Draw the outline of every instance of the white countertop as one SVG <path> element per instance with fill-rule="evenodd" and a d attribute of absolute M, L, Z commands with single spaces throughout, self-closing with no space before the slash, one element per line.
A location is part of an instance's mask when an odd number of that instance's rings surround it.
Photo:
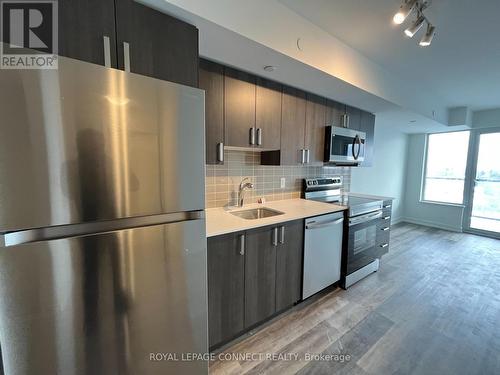
<path fill-rule="evenodd" d="M 241 231 L 264 226 L 305 218 L 341 211 L 348 207 L 329 203 L 325 203 L 302 199 L 291 199 L 287 200 L 268 202 L 262 204 L 250 204 L 240 208 L 233 207 L 229 209 L 225 207 L 206 209 L 206 225 L 207 237 L 211 237 L 224 234 Z M 260 207 L 265 207 L 283 212 L 284 214 L 266 218 L 251 220 L 240 218 L 229 213 L 229 211 L 234 211 L 245 210 Z"/>

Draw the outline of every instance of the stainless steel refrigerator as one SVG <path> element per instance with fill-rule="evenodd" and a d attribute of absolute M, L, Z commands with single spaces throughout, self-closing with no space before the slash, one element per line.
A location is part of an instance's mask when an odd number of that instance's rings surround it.
<path fill-rule="evenodd" d="M 206 353 L 208 349 L 207 328 L 206 246 L 204 212 L 204 94 L 201 90 L 61 57 L 58 70 L 0 70 L 0 343 L 3 372 L 7 375 L 100 374 L 203 374 L 208 372 L 207 360 L 184 361 L 183 353 Z"/>

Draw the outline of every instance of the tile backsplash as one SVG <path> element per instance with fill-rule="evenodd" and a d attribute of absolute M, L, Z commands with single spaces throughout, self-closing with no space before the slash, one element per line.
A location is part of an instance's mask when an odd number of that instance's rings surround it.
<path fill-rule="evenodd" d="M 350 167 L 297 166 L 260 166 L 260 152 L 225 150 L 225 165 L 206 165 L 206 181 L 205 185 L 206 203 L 207 208 L 229 206 L 236 206 L 239 184 L 243 178 L 248 177 L 255 187 L 245 192 L 245 204 L 256 203 L 259 198 L 264 197 L 266 201 L 270 201 L 297 198 L 301 196 L 302 178 L 340 175 L 343 176 L 343 191 L 349 191 L 350 181 Z M 285 178 L 285 188 L 281 188 L 281 178 Z"/>

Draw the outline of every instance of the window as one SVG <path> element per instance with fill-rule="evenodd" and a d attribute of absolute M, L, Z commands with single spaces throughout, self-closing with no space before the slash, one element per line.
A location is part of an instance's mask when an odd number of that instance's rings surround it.
<path fill-rule="evenodd" d="M 469 138 L 469 131 L 433 134 L 428 135 L 427 144 L 427 152 L 423 191 L 423 200 L 428 201 L 458 204 L 463 204 L 464 186 L 467 158 Z"/>

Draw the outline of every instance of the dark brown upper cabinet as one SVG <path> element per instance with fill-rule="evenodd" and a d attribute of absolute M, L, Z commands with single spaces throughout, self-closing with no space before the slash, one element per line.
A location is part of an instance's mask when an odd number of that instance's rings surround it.
<path fill-rule="evenodd" d="M 341 118 L 343 114 L 345 114 L 346 109 L 344 104 L 328 99 L 326 99 L 325 119 L 327 126 L 335 126 L 339 127 L 342 126 Z"/>
<path fill-rule="evenodd" d="M 101 65 L 105 65 L 105 48 L 107 52 L 109 46 L 109 64 L 113 67 L 117 67 L 116 50 L 115 15 L 115 9 L 114 0 L 77 0 L 73 1 L 58 1 L 58 43 L 59 55 L 89 62 Z"/>
<path fill-rule="evenodd" d="M 252 147 L 256 144 L 257 136 L 255 126 L 255 105 L 256 91 L 255 78 L 249 74 L 226 67 L 225 70 L 224 82 L 225 144 L 226 146 L 235 147 Z"/>
<path fill-rule="evenodd" d="M 283 87 L 282 104 L 281 142 L 279 163 L 270 163 L 270 164 L 293 165 L 303 164 L 305 161 L 305 152 L 304 148 L 305 130 L 306 108 L 306 95 L 304 91 L 289 87 Z"/>
<path fill-rule="evenodd" d="M 59 1 L 59 54 L 67 57 L 129 71 L 143 75 L 196 87 L 198 86 L 198 31 L 196 27 L 140 4 L 132 0 L 74 0 L 74 1 Z"/>
<path fill-rule="evenodd" d="M 234 69 L 213 63 L 210 70 L 202 60 L 200 71 L 200 88 L 206 89 L 206 122 L 207 154 L 206 159 L 208 164 L 220 163 L 223 156 L 223 146 L 245 149 L 261 150 L 261 165 L 323 165 L 325 126 L 343 126 L 343 116 L 348 119 L 346 124 L 349 128 L 365 132 L 367 136 L 367 148 L 364 166 L 370 166 L 372 162 L 373 148 L 373 116 L 357 108 L 315 95 Z"/>
<path fill-rule="evenodd" d="M 281 119 L 282 113 L 281 108 L 282 86 L 278 83 L 261 78 L 257 78 L 256 93 L 256 131 L 256 143 L 258 148 L 269 150 L 277 150 L 280 148 L 281 128 Z"/>
<path fill-rule="evenodd" d="M 324 157 L 325 128 L 326 124 L 326 100 L 319 96 L 312 94 L 307 94 L 306 111 L 305 142 L 304 148 L 306 149 L 306 162 L 313 164 L 322 164 Z"/>
<path fill-rule="evenodd" d="M 366 133 L 365 159 L 361 165 L 363 167 L 369 167 L 373 166 L 374 148 L 374 141 L 375 119 L 375 115 L 371 113 L 365 111 L 361 111 L 361 115 L 360 128 L 361 131 Z"/>
<path fill-rule="evenodd" d="M 357 108 L 350 106 L 346 106 L 346 113 L 348 117 L 348 122 L 347 127 L 354 130 L 361 130 L 361 110 Z"/>
<path fill-rule="evenodd" d="M 131 70 L 131 72 L 198 88 L 198 29 L 192 25 L 140 4 L 132 0 L 116 0 L 116 24 L 118 63 L 118 69 Z"/>
<path fill-rule="evenodd" d="M 206 145 L 206 164 L 218 164 L 223 163 L 224 159 L 223 147 L 224 145 L 224 78 L 222 66 L 206 60 L 200 60 L 199 83 L 199 88 L 205 90 L 205 123 Z"/>

